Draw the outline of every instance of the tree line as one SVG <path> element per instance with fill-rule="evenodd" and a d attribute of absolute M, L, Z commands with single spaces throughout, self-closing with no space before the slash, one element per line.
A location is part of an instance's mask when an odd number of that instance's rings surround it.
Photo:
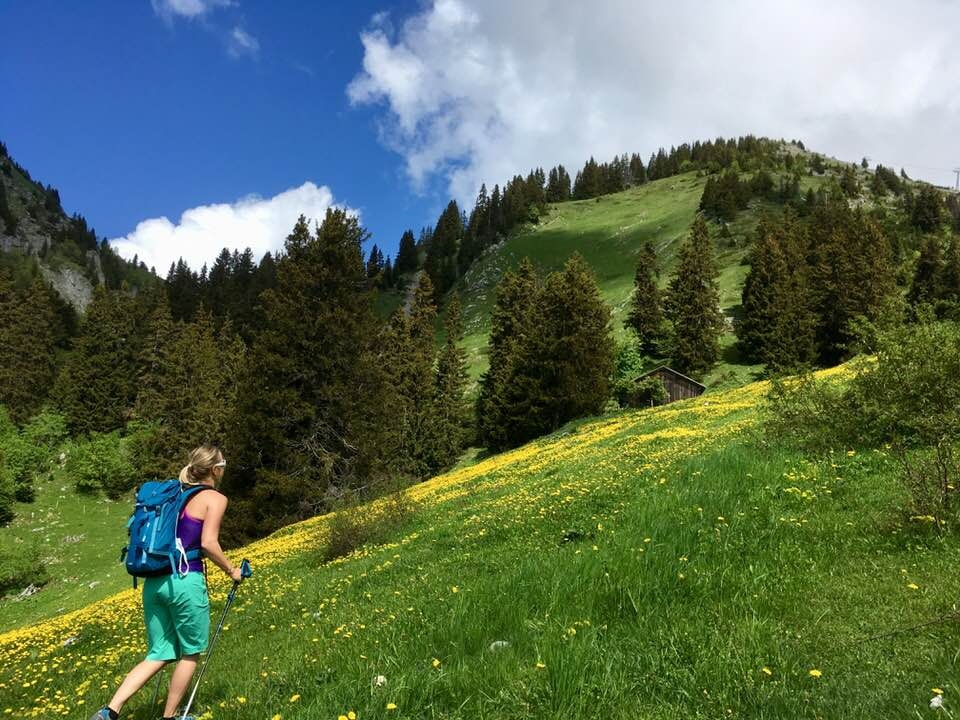
<path fill-rule="evenodd" d="M 472 238 L 495 242 L 497 222 L 545 204 L 550 181 L 536 171 L 508 182 L 506 196 L 497 188 L 466 217 L 452 201 L 432 228 L 404 232 L 394 264 L 375 247 L 363 252 L 369 235 L 354 216 L 332 209 L 318 226 L 300 217 L 280 252 L 255 261 L 250 251 L 222 251 L 211 267 L 195 273 L 182 261 L 172 265 L 165 282 L 138 291 L 100 286 L 79 328 L 69 332 L 59 318 L 53 293 L 39 280 L 19 285 L 0 270 L 0 393 L 15 421 L 22 424 L 50 400 L 74 436 L 102 438 L 123 429 L 123 449 L 138 459 L 127 482 L 103 482 L 103 490 L 124 490 L 150 474 L 161 476 L 177 471 L 185 448 L 202 440 L 220 443 L 230 456 L 229 492 L 237 499 L 231 538 L 243 541 L 330 507 L 343 495 L 429 477 L 453 463 L 468 443 L 500 451 L 557 429 L 570 420 L 604 410 L 625 364 L 613 339 L 611 315 L 584 260 L 574 255 L 560 270 L 544 275 L 527 260 L 504 275 L 496 290 L 489 342 L 489 367 L 481 378 L 475 407 L 465 401 L 467 379 L 460 300 L 448 290 L 463 271 L 459 254 Z M 678 249 L 671 277 L 662 283 L 657 250 L 649 242 L 639 254 L 627 323 L 636 334 L 634 353 L 702 378 L 720 359 L 720 337 L 733 328 L 743 355 L 775 372 L 841 361 L 855 352 L 866 327 L 931 313 L 955 317 L 960 300 L 960 244 L 944 232 L 955 216 L 940 194 L 901 185 L 897 198 L 919 239 L 916 259 L 891 230 L 897 223 L 883 213 L 853 206 L 840 178 L 829 188 L 798 196 L 796 166 L 777 183 L 759 159 L 750 179 L 724 180 L 732 169 L 709 176 L 715 187 L 785 200 L 782 215 L 761 221 L 748 258 L 750 268 L 734 323 L 720 311 L 718 273 L 709 213 L 699 213 Z M 423 269 L 410 304 L 385 321 L 374 312 L 374 299 L 389 280 Z M 439 302 L 446 304 L 441 344 L 437 336 Z M 938 227 L 924 235 L 918 218 L 935 218 Z M 715 151 L 734 152 L 737 145 L 712 145 Z M 675 152 L 661 156 L 662 172 Z M 738 166 L 754 156 L 736 153 Z"/>

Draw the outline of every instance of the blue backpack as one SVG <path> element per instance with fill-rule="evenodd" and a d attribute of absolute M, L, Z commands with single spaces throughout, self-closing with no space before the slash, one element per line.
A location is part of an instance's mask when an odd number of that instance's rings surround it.
<path fill-rule="evenodd" d="M 182 486 L 178 479 L 147 481 L 137 491 L 134 511 L 127 524 L 129 543 L 121 552 L 121 561 L 125 562 L 126 571 L 134 577 L 134 588 L 137 584 L 137 578 L 153 577 L 173 574 L 186 567 L 189 562 L 203 556 L 200 549 L 185 550 L 176 534 L 177 524 L 182 510 L 191 497 L 209 486 Z"/>

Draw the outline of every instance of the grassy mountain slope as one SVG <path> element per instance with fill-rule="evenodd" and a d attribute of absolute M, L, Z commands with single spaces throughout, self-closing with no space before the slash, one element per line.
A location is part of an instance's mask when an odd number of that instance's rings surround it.
<path fill-rule="evenodd" d="M 602 296 L 613 310 L 615 332 L 621 335 L 629 307 L 635 269 L 640 250 L 647 241 L 653 241 L 661 266 L 661 287 L 665 287 L 674 268 L 676 253 L 694 221 L 707 178 L 693 171 L 594 199 L 555 204 L 537 226 L 526 226 L 479 259 L 458 282 L 455 288 L 463 300 L 467 350 L 469 354 L 471 377 L 476 380 L 487 367 L 486 347 L 496 286 L 505 271 L 516 268 L 522 258 L 528 257 L 544 272 L 560 269 L 573 252 L 580 253 L 595 273 Z M 736 312 L 748 267 L 743 262 L 757 224 L 764 213 L 780 213 L 780 206 L 756 198 L 722 234 L 719 224 L 711 223 L 720 275 L 721 305 L 728 314 Z M 708 385 L 740 384 L 756 377 L 760 366 L 745 365 L 733 348 L 735 338 L 730 332 L 723 340 L 724 359 L 706 379 Z M 820 187 L 827 179 L 820 176 L 807 176 L 802 179 L 801 190 Z"/>
<path fill-rule="evenodd" d="M 923 716 L 934 686 L 944 690 L 948 709 L 958 688 L 954 657 L 955 626 L 944 624 L 868 643 L 864 638 L 948 612 L 959 591 L 960 544 L 900 515 L 903 492 L 885 453 L 846 453 L 816 461 L 763 443 L 760 432 L 763 383 L 672 405 L 575 424 L 530 445 L 453 471 L 407 491 L 413 509 L 390 540 L 326 564 L 320 562 L 335 517 L 324 516 L 290 527 L 235 554 L 249 556 L 257 573 L 241 590 L 197 701 L 205 718 L 334 718 L 352 711 L 360 718 L 604 717 L 609 718 L 878 718 Z M 1 709 L 14 717 L 80 717 L 108 699 L 119 678 L 143 653 L 138 597 L 129 589 L 103 602 L 0 636 Z M 227 587 L 220 573 L 212 573 L 212 613 L 219 615 Z M 146 720 L 151 687 L 133 701 L 126 716 Z M 369 518 L 394 512 L 388 499 L 351 511 Z"/>
<path fill-rule="evenodd" d="M 27 285 L 38 270 L 65 301 L 81 314 L 90 302 L 94 286 L 102 283 L 118 289 L 124 282 L 131 288 L 145 288 L 158 280 L 145 266 L 123 260 L 110 249 L 101 246 L 101 242 L 82 216 L 68 217 L 61 205 L 58 191 L 36 180 L 9 155 L 5 145 L 0 144 L 0 267 L 11 274 L 21 286 Z"/>

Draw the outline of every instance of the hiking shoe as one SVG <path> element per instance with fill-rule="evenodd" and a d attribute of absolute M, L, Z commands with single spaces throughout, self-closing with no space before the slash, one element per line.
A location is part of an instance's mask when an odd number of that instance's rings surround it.
<path fill-rule="evenodd" d="M 91 716 L 90 720 L 110 720 L 110 716 L 109 711 L 107 707 L 103 707 Z"/>

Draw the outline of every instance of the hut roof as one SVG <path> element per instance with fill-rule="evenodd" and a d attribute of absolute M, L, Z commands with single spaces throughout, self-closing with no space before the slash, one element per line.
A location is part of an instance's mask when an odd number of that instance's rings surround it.
<path fill-rule="evenodd" d="M 705 390 L 706 390 L 706 386 L 699 382 L 671 368 L 665 364 L 663 364 L 641 375 L 637 379 L 638 382 L 660 371 L 666 371 L 695 385 Z"/>

